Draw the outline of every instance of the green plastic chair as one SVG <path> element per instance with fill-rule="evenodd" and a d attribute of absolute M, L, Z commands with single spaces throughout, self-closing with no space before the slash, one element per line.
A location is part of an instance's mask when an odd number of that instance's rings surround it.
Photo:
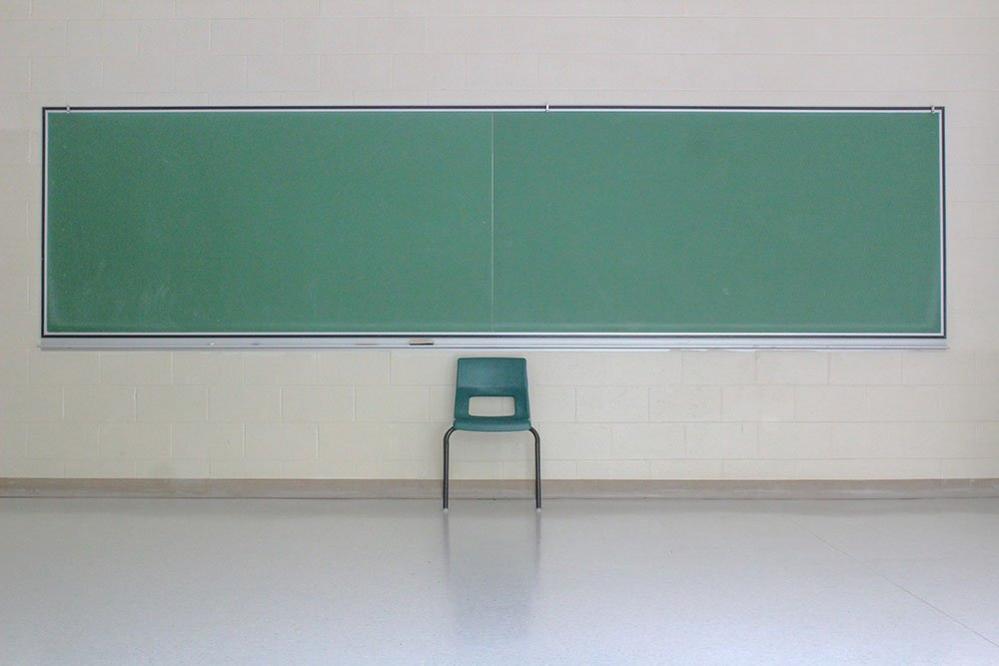
<path fill-rule="evenodd" d="M 453 426 L 446 431 L 443 440 L 443 510 L 448 511 L 449 458 L 450 438 L 455 430 L 494 432 L 529 431 L 533 434 L 535 446 L 535 491 L 536 509 L 541 509 L 540 437 L 530 420 L 526 360 L 522 358 L 500 358 L 474 357 L 458 359 Z M 474 416 L 469 413 L 469 404 L 472 397 L 512 397 L 515 405 L 514 414 L 506 416 Z"/>

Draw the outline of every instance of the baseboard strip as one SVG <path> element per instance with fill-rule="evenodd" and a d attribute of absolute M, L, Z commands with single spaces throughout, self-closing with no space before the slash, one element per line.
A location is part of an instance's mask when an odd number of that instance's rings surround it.
<path fill-rule="evenodd" d="M 544 498 L 549 499 L 634 499 L 649 498 L 672 499 L 890 499 L 999 497 L 999 478 L 976 479 L 804 480 L 549 480 L 544 482 Z M 221 498 L 354 499 L 433 499 L 440 497 L 440 482 L 435 480 L 379 479 L 73 479 L 51 478 L 0 478 L 0 497 L 99 498 Z M 528 480 L 453 480 L 450 485 L 452 498 L 511 499 L 532 497 L 533 482 Z"/>

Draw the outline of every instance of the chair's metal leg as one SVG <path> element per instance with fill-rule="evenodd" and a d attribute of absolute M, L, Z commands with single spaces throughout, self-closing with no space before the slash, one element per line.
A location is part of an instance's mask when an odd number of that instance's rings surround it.
<path fill-rule="evenodd" d="M 534 437 L 535 443 L 535 487 L 536 509 L 540 510 L 542 505 L 541 490 L 541 466 L 540 443 L 540 438 L 539 434 L 535 428 L 531 427 L 530 430 Z"/>
<path fill-rule="evenodd" d="M 449 479 L 449 439 L 455 428 L 451 427 L 446 432 L 443 438 L 443 478 L 442 485 L 443 511 L 448 511 L 449 487 L 448 489 Z"/>

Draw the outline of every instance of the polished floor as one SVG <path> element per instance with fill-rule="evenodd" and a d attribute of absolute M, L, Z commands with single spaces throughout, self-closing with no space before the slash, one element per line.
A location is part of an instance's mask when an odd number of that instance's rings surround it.
<path fill-rule="evenodd" d="M 819 501 L 549 501 L 541 515 L 526 501 L 454 501 L 447 516 L 431 501 L 0 499 L 0 664 L 999 664 L 999 500 Z"/>

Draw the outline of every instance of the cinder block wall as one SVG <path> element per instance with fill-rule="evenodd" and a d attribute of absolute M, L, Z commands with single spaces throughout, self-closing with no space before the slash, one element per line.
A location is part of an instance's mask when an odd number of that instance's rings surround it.
<path fill-rule="evenodd" d="M 535 413 L 545 441 L 544 474 L 550 478 L 824 479 L 999 477 L 999 3 L 992 0 L 426 0 L 4 0 L 0 5 L 0 477 L 233 477 L 434 478 L 438 473 L 439 439 L 449 417 L 454 354 L 446 351 L 146 352 L 38 352 L 41 105 L 451 104 L 947 105 L 949 352 L 789 352 L 529 353 Z M 468 478 L 529 477 L 527 438 L 461 435 L 455 449 L 454 475 Z"/>

